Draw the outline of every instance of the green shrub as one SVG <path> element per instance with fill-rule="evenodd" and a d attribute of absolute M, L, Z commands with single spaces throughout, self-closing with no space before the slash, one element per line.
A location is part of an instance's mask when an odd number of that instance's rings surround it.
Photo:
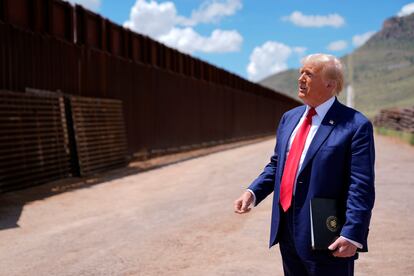
<path fill-rule="evenodd" d="M 380 134 L 381 135 L 393 137 L 396 137 L 414 146 L 414 133 L 412 133 L 401 131 L 394 130 L 383 127 L 376 127 L 375 129 L 376 133 Z"/>

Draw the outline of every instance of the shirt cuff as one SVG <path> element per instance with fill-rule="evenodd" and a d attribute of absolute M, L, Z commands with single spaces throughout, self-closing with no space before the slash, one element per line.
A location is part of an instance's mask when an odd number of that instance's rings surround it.
<path fill-rule="evenodd" d="M 341 236 L 342 238 L 350 242 L 356 246 L 357 248 L 362 249 L 363 247 L 363 245 L 357 242 L 343 236 Z"/>
<path fill-rule="evenodd" d="M 247 189 L 247 191 L 248 191 L 252 194 L 253 198 L 253 200 L 251 204 L 251 206 L 255 207 L 256 205 L 256 198 L 255 194 L 251 189 Z"/>

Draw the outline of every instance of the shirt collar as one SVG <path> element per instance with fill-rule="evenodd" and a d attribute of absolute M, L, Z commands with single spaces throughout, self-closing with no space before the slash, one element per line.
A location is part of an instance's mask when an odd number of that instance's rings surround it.
<path fill-rule="evenodd" d="M 318 116 L 320 116 L 321 120 L 323 119 L 330 108 L 333 104 L 335 100 L 335 98 L 337 97 L 333 96 L 331 98 L 326 101 L 315 108 L 315 110 Z M 307 105 L 305 114 L 307 114 L 307 113 L 311 107 Z"/>

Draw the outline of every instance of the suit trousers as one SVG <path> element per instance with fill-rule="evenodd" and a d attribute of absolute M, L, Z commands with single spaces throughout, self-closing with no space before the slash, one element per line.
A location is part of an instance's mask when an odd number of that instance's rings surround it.
<path fill-rule="evenodd" d="M 293 233 L 293 219 L 292 205 L 285 214 L 281 208 L 279 228 L 278 236 L 279 240 L 279 246 L 282 258 L 284 274 L 286 276 L 333 276 L 331 275 L 340 276 L 354 276 L 354 259 L 346 262 L 330 263 L 320 263 L 308 260 L 303 260 L 298 254 L 295 247 Z"/>

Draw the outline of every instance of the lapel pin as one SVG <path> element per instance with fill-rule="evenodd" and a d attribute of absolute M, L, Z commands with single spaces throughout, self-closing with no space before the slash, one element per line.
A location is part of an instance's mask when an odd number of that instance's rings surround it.
<path fill-rule="evenodd" d="M 331 121 L 330 119 L 329 124 L 334 125 L 334 121 L 332 119 Z"/>

